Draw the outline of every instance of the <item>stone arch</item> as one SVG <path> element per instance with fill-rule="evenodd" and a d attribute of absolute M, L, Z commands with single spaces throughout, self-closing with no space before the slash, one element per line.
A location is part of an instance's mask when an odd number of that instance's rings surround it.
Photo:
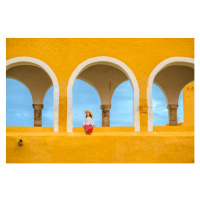
<path fill-rule="evenodd" d="M 152 95 L 152 85 L 157 74 L 162 70 L 167 67 L 174 65 L 182 65 L 188 67 L 194 68 L 194 59 L 186 57 L 173 57 L 166 59 L 157 65 L 151 73 L 148 80 L 147 91 L 147 96 L 148 114 L 148 131 L 153 131 L 153 120 Z"/>
<path fill-rule="evenodd" d="M 29 65 L 33 66 L 38 67 L 45 71 L 48 75 L 52 81 L 54 88 L 54 124 L 54 132 L 58 132 L 58 125 L 59 107 L 59 86 L 58 81 L 54 72 L 53 71 L 47 64 L 40 60 L 35 58 L 29 57 L 17 57 L 10 59 L 6 61 L 6 71 L 11 68 L 14 67 L 16 67 L 22 64 Z"/>
<path fill-rule="evenodd" d="M 73 108 L 72 104 L 73 102 L 73 98 L 72 89 L 75 81 L 78 76 L 82 71 L 95 64 L 107 64 L 113 67 L 117 68 L 126 74 L 131 83 L 132 87 L 134 91 L 133 105 L 134 121 L 135 131 L 140 131 L 140 125 L 139 106 L 139 88 L 137 80 L 131 69 L 124 63 L 117 59 L 110 57 L 104 56 L 100 56 L 98 57 L 94 57 L 86 60 L 80 64 L 78 66 L 73 72 L 69 80 L 67 88 L 67 132 L 72 132 L 73 128 Z"/>

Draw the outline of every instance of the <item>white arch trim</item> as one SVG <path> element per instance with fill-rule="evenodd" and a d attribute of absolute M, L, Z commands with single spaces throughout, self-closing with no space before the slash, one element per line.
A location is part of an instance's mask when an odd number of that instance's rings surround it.
<path fill-rule="evenodd" d="M 77 66 L 77 67 L 73 72 L 69 80 L 67 88 L 67 132 L 72 132 L 73 130 L 73 96 L 72 91 L 74 83 L 79 74 L 84 70 L 93 65 L 98 64 L 107 64 L 111 66 L 115 67 L 124 72 L 130 81 L 133 89 L 134 90 L 133 101 L 134 124 L 135 130 L 136 131 L 140 131 L 140 124 L 139 105 L 139 88 L 137 80 L 131 69 L 124 63 L 117 59 L 110 57 L 104 56 L 100 56 L 98 57 L 94 57 L 86 60 Z"/>
<path fill-rule="evenodd" d="M 173 65 L 183 65 L 189 67 L 194 67 L 194 60 L 193 58 L 183 57 L 172 57 L 167 59 L 166 59 L 157 65 L 154 69 L 150 75 L 148 80 L 147 91 L 147 96 L 148 114 L 148 131 L 153 131 L 153 108 L 152 91 L 152 87 L 155 77 L 158 73 L 158 72 L 167 67 Z"/>
<path fill-rule="evenodd" d="M 42 69 L 48 74 L 52 81 L 54 88 L 54 132 L 58 132 L 59 112 L 59 86 L 58 81 L 54 72 L 53 71 L 47 64 L 40 60 L 35 58 L 29 57 L 16 57 L 11 59 L 10 59 L 6 61 L 6 70 L 11 69 L 9 68 L 15 67 L 21 63 L 25 63 L 27 65 L 31 65 L 36 66 Z"/>

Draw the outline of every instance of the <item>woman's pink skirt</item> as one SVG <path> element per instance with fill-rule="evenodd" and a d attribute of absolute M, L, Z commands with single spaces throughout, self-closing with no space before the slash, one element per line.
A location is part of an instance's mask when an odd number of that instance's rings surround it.
<path fill-rule="evenodd" d="M 88 124 L 90 125 L 85 125 L 84 128 L 86 132 L 92 132 L 93 131 L 93 127 L 92 124 Z"/>

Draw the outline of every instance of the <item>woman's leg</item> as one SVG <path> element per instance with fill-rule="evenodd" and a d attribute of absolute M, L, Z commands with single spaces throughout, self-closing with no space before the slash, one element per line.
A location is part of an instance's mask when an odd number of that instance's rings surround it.
<path fill-rule="evenodd" d="M 84 128 L 86 132 L 86 134 L 89 134 L 88 130 L 88 126 L 86 125 L 85 124 Z"/>
<path fill-rule="evenodd" d="M 89 136 L 92 132 L 91 130 L 89 133 Z"/>

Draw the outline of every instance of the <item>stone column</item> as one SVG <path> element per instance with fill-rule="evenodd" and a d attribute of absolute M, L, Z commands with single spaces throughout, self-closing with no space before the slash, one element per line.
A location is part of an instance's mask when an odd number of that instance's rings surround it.
<path fill-rule="evenodd" d="M 167 108 L 169 111 L 169 126 L 177 126 L 177 111 L 178 105 L 176 104 L 169 104 L 167 107 Z"/>
<path fill-rule="evenodd" d="M 42 105 L 44 104 L 33 104 L 34 112 L 34 127 L 41 127 L 42 125 L 42 110 L 44 106 Z"/>
<path fill-rule="evenodd" d="M 102 127 L 110 127 L 110 111 L 111 105 L 101 105 L 100 107 L 102 111 Z"/>

